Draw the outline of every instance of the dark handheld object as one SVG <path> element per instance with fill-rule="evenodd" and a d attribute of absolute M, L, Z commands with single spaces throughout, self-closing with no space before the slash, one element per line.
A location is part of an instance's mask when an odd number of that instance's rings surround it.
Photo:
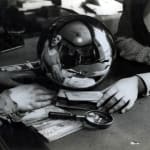
<path fill-rule="evenodd" d="M 85 122 L 92 127 L 101 129 L 105 129 L 109 127 L 112 123 L 113 119 L 111 115 L 109 114 L 98 111 L 89 111 L 87 112 L 83 115 L 77 115 L 69 112 L 65 113 L 67 112 L 49 112 L 48 116 L 50 117 L 48 118 L 57 119 L 62 119 L 77 120 L 81 120 L 79 121 Z"/>

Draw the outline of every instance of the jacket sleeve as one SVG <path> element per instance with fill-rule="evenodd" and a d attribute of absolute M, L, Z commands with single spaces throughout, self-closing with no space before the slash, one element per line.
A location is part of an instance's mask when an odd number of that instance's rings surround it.
<path fill-rule="evenodd" d="M 117 35 L 116 33 L 116 45 L 118 49 L 119 53 L 120 56 L 128 60 L 136 61 L 137 62 L 144 63 L 150 65 L 150 47 L 145 46 L 138 42 L 133 38 L 133 32 L 131 20 L 131 3 L 135 0 L 125 0 L 123 6 L 123 13 L 120 19 Z"/>

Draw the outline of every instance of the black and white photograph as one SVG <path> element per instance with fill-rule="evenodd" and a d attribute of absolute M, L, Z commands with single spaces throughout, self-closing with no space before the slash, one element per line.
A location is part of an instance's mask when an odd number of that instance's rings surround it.
<path fill-rule="evenodd" d="M 0 0 L 0 150 L 150 150 L 150 123 L 149 119 L 150 109 L 150 5 L 150 0 Z"/>

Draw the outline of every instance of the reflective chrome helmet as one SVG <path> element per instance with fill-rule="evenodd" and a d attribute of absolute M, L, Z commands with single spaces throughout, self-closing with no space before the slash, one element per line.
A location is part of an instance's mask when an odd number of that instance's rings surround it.
<path fill-rule="evenodd" d="M 41 37 L 38 44 L 38 53 L 41 58 L 41 65 L 43 70 L 50 78 L 52 80 L 56 83 L 63 86 L 75 89 L 86 89 L 94 86 L 99 83 L 105 78 L 109 71 L 111 67 L 115 54 L 115 48 L 113 38 L 109 31 L 101 22 L 94 18 L 88 16 L 80 15 L 72 15 L 60 17 L 53 21 L 49 28 L 45 33 L 45 36 Z M 63 79 L 60 83 L 53 75 L 53 69 L 54 61 L 58 66 L 60 73 L 63 77 Z M 51 55 L 55 50 L 56 57 Z M 59 65 L 56 63 L 60 63 Z M 50 65 L 49 60 L 51 63 Z"/>

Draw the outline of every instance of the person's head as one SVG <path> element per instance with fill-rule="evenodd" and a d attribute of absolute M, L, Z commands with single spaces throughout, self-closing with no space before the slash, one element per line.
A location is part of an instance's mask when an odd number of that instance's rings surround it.
<path fill-rule="evenodd" d="M 51 45 L 53 47 L 57 46 L 61 41 L 62 39 L 61 35 L 57 34 L 56 36 L 52 38 Z"/>

